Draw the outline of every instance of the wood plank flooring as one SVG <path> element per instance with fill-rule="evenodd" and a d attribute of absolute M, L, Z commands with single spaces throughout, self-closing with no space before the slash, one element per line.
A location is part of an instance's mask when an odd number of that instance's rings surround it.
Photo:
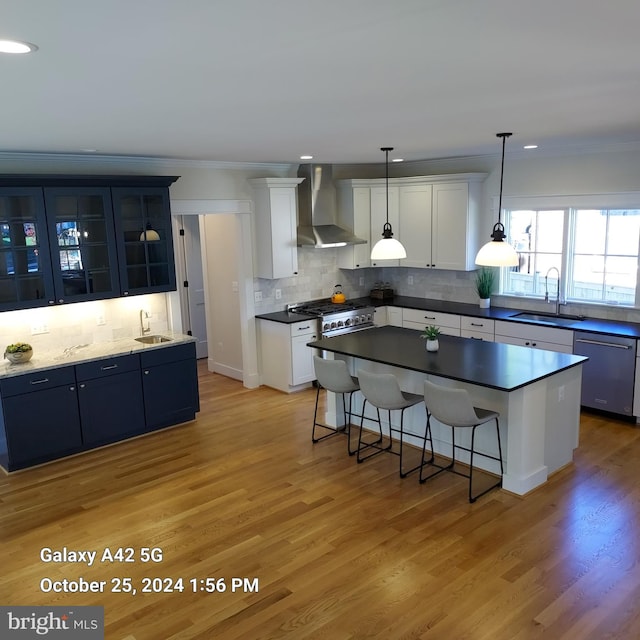
<path fill-rule="evenodd" d="M 422 486 L 414 474 L 401 481 L 397 473 L 397 457 L 384 454 L 359 465 L 346 454 L 345 438 L 335 437 L 312 446 L 310 428 L 315 390 L 289 396 L 266 388 L 250 391 L 235 381 L 208 372 L 200 366 L 201 412 L 196 422 L 23 472 L 0 476 L 0 605 L 104 605 L 107 640 L 130 640 L 383 639 L 638 639 L 640 628 L 640 430 L 631 424 L 584 413 L 581 422 L 581 442 L 574 464 L 556 474 L 547 485 L 522 498 L 497 490 L 471 505 L 466 500 L 466 480 L 447 473 Z M 105 593 L 42 593 L 41 580 L 80 580 L 106 581 Z M 96 564 L 44 563 L 39 556 L 42 548 L 98 551 Z M 144 578 L 183 579 L 183 592 L 142 593 Z M 134 548 L 135 562 L 99 562 L 103 549 Z M 162 549 L 162 562 L 142 563 L 139 552 L 144 546 Z M 111 592 L 118 578 L 130 577 L 137 594 Z M 222 591 L 198 591 L 204 579 L 213 577 Z"/>

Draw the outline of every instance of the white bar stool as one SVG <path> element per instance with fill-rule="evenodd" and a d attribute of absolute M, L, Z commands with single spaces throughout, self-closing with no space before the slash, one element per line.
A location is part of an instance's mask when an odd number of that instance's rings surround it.
<path fill-rule="evenodd" d="M 401 391 L 396 377 L 392 374 L 379 374 L 363 370 L 358 372 L 361 390 L 364 397 L 358 442 L 357 459 L 359 463 L 386 450 L 392 453 L 392 432 L 399 432 L 400 436 L 399 465 L 399 473 L 401 478 L 416 470 L 421 468 L 421 463 L 408 470 L 403 469 L 404 430 L 403 423 L 405 409 L 423 402 L 424 398 L 420 395 Z M 362 442 L 362 437 L 365 408 L 367 401 L 376 408 L 378 425 L 380 434 L 377 440 L 369 443 Z M 387 410 L 389 418 L 389 446 L 382 446 L 383 435 L 379 409 Z M 392 428 L 391 414 L 394 410 L 400 410 L 400 429 Z M 363 457 L 361 453 L 369 449 L 374 450 Z"/>
<path fill-rule="evenodd" d="M 424 385 L 424 399 L 427 410 L 427 435 L 431 438 L 431 427 L 430 420 L 432 415 L 441 423 L 451 427 L 452 439 L 452 455 L 450 464 L 444 466 L 436 464 L 432 448 L 431 457 L 425 461 L 426 447 L 426 436 L 420 469 L 419 480 L 422 483 L 444 471 L 449 471 L 465 477 L 469 478 L 468 498 L 470 503 L 474 502 L 481 496 L 493 489 L 502 486 L 503 465 L 499 426 L 499 413 L 490 410 L 474 407 L 468 393 L 465 389 L 444 387 L 425 380 Z M 473 476 L 473 466 L 474 454 L 500 462 L 500 476 L 499 480 L 475 495 L 472 494 Z M 478 426 L 488 423 L 495 419 L 497 438 L 498 457 L 474 450 L 475 433 Z M 454 469 L 456 448 L 470 452 L 469 474 Z M 455 428 L 471 429 L 471 448 L 455 444 Z M 436 472 L 424 478 L 423 471 L 426 465 L 436 468 Z"/>
<path fill-rule="evenodd" d="M 346 362 L 342 360 L 330 360 L 314 355 L 313 359 L 316 378 L 318 384 L 315 404 L 312 434 L 312 442 L 315 443 L 343 432 L 347 434 L 347 450 L 349 455 L 353 455 L 357 452 L 351 449 L 350 439 L 353 393 L 360 390 L 358 378 L 351 376 L 347 368 Z M 319 396 L 321 388 L 334 393 L 341 395 L 345 422 L 344 430 L 333 428 L 317 421 Z M 331 431 L 331 432 L 316 438 L 316 427 Z M 347 394 L 349 398 L 348 411 L 345 398 Z"/>

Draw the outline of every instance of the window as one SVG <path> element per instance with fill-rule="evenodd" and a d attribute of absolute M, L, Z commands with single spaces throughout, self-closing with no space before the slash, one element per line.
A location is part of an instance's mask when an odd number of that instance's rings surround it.
<path fill-rule="evenodd" d="M 503 268 L 501 276 L 501 293 L 508 295 L 543 297 L 547 293 L 554 298 L 558 291 L 561 299 L 570 302 L 610 304 L 633 306 L 640 297 L 636 295 L 640 232 L 640 208 L 569 207 L 549 208 L 514 208 L 506 210 L 505 221 L 508 238 L 519 254 L 519 265 L 514 268 Z"/>

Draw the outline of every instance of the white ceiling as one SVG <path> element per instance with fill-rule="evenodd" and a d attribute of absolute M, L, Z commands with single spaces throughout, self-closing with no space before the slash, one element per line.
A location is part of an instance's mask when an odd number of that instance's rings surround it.
<path fill-rule="evenodd" d="M 380 146 L 394 146 L 393 156 L 414 160 L 499 152 L 498 131 L 513 131 L 509 146 L 537 143 L 541 149 L 574 149 L 640 143 L 640 2 L 633 0 L 328 0 L 320 3 L 309 0 L 24 0 L 2 3 L 0 35 L 37 43 L 40 51 L 24 56 L 4 56 L 0 59 L 1 115 L 0 151 L 75 153 L 94 148 L 99 154 L 130 155 L 217 161 L 297 163 L 300 154 L 311 153 L 318 162 L 342 163 L 383 162 Z"/>

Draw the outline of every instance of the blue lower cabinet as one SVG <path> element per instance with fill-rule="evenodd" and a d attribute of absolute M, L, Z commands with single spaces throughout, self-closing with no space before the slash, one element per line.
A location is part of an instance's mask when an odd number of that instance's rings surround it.
<path fill-rule="evenodd" d="M 0 439 L 0 464 L 9 471 L 28 467 L 81 451 L 83 447 L 74 371 L 73 366 L 10 378 L 0 381 L 0 395 L 2 399 L 2 435 Z"/>
<path fill-rule="evenodd" d="M 85 362 L 80 364 L 0 379 L 0 466 L 9 471 L 24 468 L 166 427 L 195 419 L 199 404 L 195 343 L 191 342 L 125 355 Z"/>
<path fill-rule="evenodd" d="M 97 446 L 114 442 L 143 433 L 145 429 L 145 423 L 142 399 L 142 385 L 139 370 L 78 382 L 78 396 L 80 411 L 83 444 L 88 447 Z"/>
<path fill-rule="evenodd" d="M 152 430 L 192 420 L 199 409 L 199 402 L 195 342 L 173 347 L 148 351 L 141 353 L 143 394 L 147 428 Z"/>

